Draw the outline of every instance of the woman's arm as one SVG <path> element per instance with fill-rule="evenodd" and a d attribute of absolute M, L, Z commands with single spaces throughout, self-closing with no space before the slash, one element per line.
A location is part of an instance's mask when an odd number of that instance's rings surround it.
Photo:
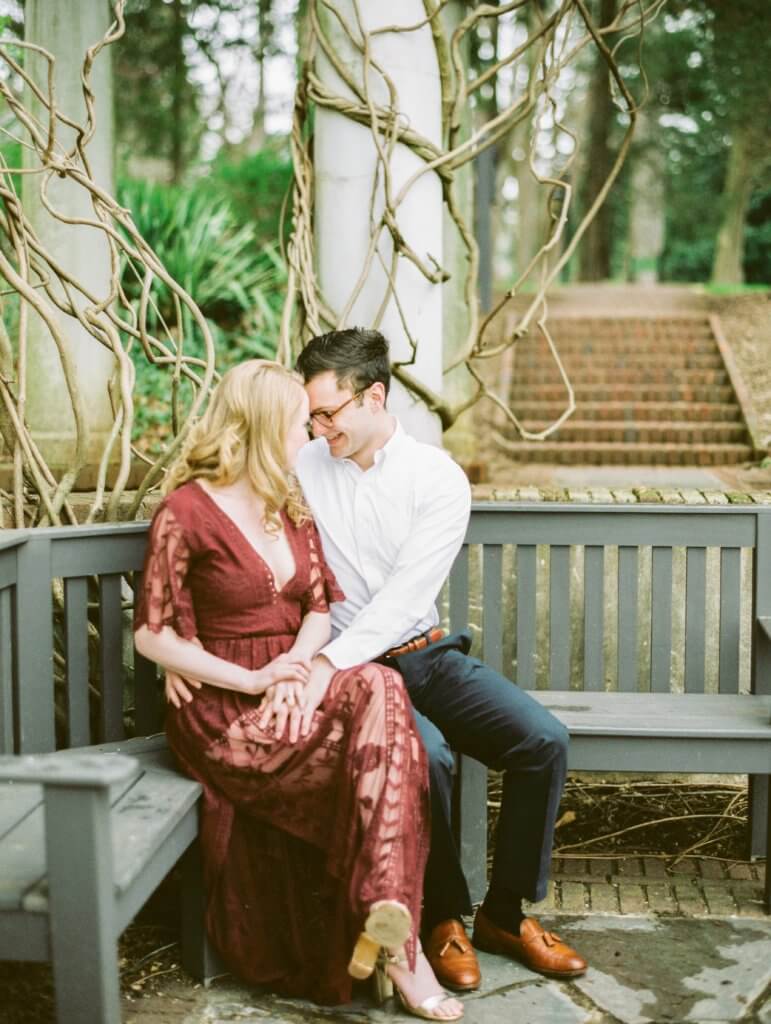
<path fill-rule="evenodd" d="M 294 643 L 285 656 L 288 660 L 310 661 L 321 648 L 328 643 L 331 635 L 331 618 L 329 612 L 320 612 L 310 611 L 304 617 Z"/>
<path fill-rule="evenodd" d="M 275 682 L 284 681 L 305 683 L 308 673 L 303 666 L 285 663 L 280 665 L 272 663 L 259 670 L 249 670 L 211 654 L 191 641 L 183 639 L 170 626 L 163 626 L 159 633 L 151 630 L 143 624 L 134 634 L 136 648 L 143 656 L 180 675 L 194 678 L 210 685 L 250 695 L 260 694 Z"/>

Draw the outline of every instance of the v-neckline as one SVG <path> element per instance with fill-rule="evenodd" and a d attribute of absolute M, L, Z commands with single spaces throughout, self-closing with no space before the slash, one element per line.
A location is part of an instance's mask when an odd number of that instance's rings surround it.
<path fill-rule="evenodd" d="M 292 531 L 287 528 L 287 520 L 283 508 L 279 513 L 295 569 L 280 588 L 278 582 L 274 570 L 263 555 L 251 542 L 235 520 L 219 503 L 197 478 L 192 478 L 198 489 L 218 511 L 233 531 L 260 562 L 268 573 L 275 595 L 281 595 L 296 577 L 298 572 L 298 559 L 291 535 Z"/>

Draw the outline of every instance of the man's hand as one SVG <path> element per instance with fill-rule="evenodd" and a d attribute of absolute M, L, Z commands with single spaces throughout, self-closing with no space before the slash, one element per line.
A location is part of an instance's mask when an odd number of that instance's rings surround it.
<path fill-rule="evenodd" d="M 307 658 L 294 656 L 291 651 L 274 658 L 265 669 L 277 677 L 277 681 L 273 683 L 266 689 L 258 725 L 265 731 L 272 725 L 276 736 L 282 736 L 289 722 L 289 741 L 294 743 L 299 735 L 302 708 L 305 702 L 305 694 L 307 683 L 310 677 L 311 663 Z M 294 673 L 299 669 L 303 677 L 303 682 L 281 678 L 282 672 L 288 669 Z"/>
<path fill-rule="evenodd" d="M 302 710 L 300 726 L 300 734 L 303 738 L 309 735 L 311 728 L 314 714 L 326 694 L 333 676 L 336 671 L 335 666 L 323 655 L 317 655 L 311 664 L 311 671 L 310 678 L 305 690 L 305 703 Z"/>
<path fill-rule="evenodd" d="M 172 704 L 175 708 L 180 709 L 183 703 L 189 703 L 194 699 L 190 688 L 198 690 L 202 685 L 201 681 L 191 678 L 184 678 L 172 670 L 166 670 L 165 677 L 165 698 L 167 702 Z M 195 636 L 190 642 L 203 649 L 202 642 Z"/>

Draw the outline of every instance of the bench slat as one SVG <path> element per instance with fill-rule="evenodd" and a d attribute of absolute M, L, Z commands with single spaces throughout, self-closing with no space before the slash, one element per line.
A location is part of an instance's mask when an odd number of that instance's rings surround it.
<path fill-rule="evenodd" d="M 591 545 L 584 548 L 584 685 L 589 689 L 604 689 L 604 575 L 605 551 L 603 547 Z"/>
<path fill-rule="evenodd" d="M 475 505 L 466 538 L 469 543 L 478 544 L 483 543 L 536 545 L 540 544 L 654 546 L 754 547 L 756 540 L 756 532 L 759 516 L 757 511 L 748 512 L 724 511 L 658 505 L 655 510 L 643 511 L 632 506 L 595 507 L 590 509 L 556 503 L 540 503 L 535 507 L 516 506 L 508 508 L 505 503 L 497 503 L 495 508 L 483 505 Z"/>
<path fill-rule="evenodd" d="M 100 577 L 100 675 L 102 695 L 101 741 L 119 740 L 124 736 L 123 713 L 121 580 L 121 575 L 114 573 Z"/>
<path fill-rule="evenodd" d="M 771 698 L 747 695 L 615 693 L 594 693 L 575 691 L 557 692 L 539 691 L 534 696 L 560 718 L 572 733 L 584 735 L 611 733 L 621 736 L 687 736 L 709 740 L 729 737 L 762 739 L 771 744 Z M 768 767 L 771 772 L 771 747 Z"/>
<path fill-rule="evenodd" d="M 570 688 L 571 627 L 570 622 L 570 547 L 562 545 L 553 545 L 550 550 L 550 578 L 549 595 L 550 635 L 550 662 L 549 685 L 552 689 Z"/>
<path fill-rule="evenodd" d="M 50 542 L 48 538 L 30 537 L 18 551 L 18 583 L 16 587 L 16 646 L 18 681 L 18 744 L 20 753 L 45 753 L 55 750 L 53 654 L 53 609 L 51 585 Z"/>
<path fill-rule="evenodd" d="M 131 524 L 125 523 L 118 529 L 106 527 L 101 533 L 97 530 L 91 533 L 80 527 L 65 533 L 62 528 L 39 532 L 52 541 L 51 559 L 52 575 L 62 577 L 92 575 L 96 576 L 115 572 L 116 565 L 124 571 L 141 569 L 145 556 L 147 524 Z M 138 530 L 127 529 L 135 526 L 141 526 Z"/>
<path fill-rule="evenodd" d="M 17 543 L 4 549 L 0 549 L 0 588 L 6 588 L 15 585 L 17 581 L 17 561 L 18 541 Z"/>
<path fill-rule="evenodd" d="M 65 601 L 65 617 L 66 669 L 68 724 L 68 741 L 70 747 L 86 746 L 91 740 L 89 710 L 88 682 L 89 678 L 87 605 L 88 599 L 88 581 L 86 577 L 64 579 Z"/>
<path fill-rule="evenodd" d="M 720 571 L 719 671 L 719 693 L 739 693 L 741 587 L 741 548 L 725 548 L 721 550 Z"/>
<path fill-rule="evenodd" d="M 670 691 L 672 632 L 672 549 L 665 547 L 653 547 L 652 555 L 651 647 L 651 668 L 650 689 L 654 692 L 666 692 Z"/>
<path fill-rule="evenodd" d="M 483 647 L 482 658 L 488 666 L 498 672 L 502 672 L 502 607 L 503 603 L 502 582 L 503 548 L 499 545 L 490 545 L 484 547 L 483 558 Z"/>
<path fill-rule="evenodd" d="M 706 549 L 702 547 L 688 547 L 686 559 L 686 614 L 685 637 L 685 676 L 684 685 L 686 693 L 699 693 L 704 691 L 705 655 L 706 583 Z"/>
<path fill-rule="evenodd" d="M 754 614 L 761 619 L 771 618 L 771 515 L 758 515 L 758 546 L 754 554 Z M 771 638 L 759 627 L 753 639 L 753 658 L 751 684 L 753 692 L 771 694 Z"/>
<path fill-rule="evenodd" d="M 618 691 L 633 692 L 638 689 L 638 651 L 637 634 L 638 612 L 638 547 L 621 546 L 618 552 L 618 616 L 617 639 L 618 674 Z"/>
<path fill-rule="evenodd" d="M 39 785 L 32 783 L 5 783 L 0 785 L 0 841 L 4 837 L 37 807 L 41 805 L 42 799 L 42 791 Z"/>
<path fill-rule="evenodd" d="M 138 734 L 145 735 L 152 733 L 161 728 L 163 715 L 160 702 L 157 665 L 134 650 L 134 671 L 133 675 L 135 727 Z M 142 580 L 142 573 L 138 571 L 133 574 L 133 585 L 135 598 L 141 592 Z"/>
<path fill-rule="evenodd" d="M 0 590 L 0 754 L 9 754 L 14 752 L 13 697 L 13 658 L 12 635 L 12 618 L 13 612 L 12 591 L 10 586 Z"/>
<path fill-rule="evenodd" d="M 517 605 L 516 609 L 517 635 L 517 683 L 524 689 L 534 689 L 536 681 L 536 599 L 537 549 L 535 545 L 526 545 L 518 544 L 516 557 L 517 573 Z"/>
<path fill-rule="evenodd" d="M 450 610 L 449 615 L 451 632 L 455 633 L 467 628 L 468 622 L 469 582 L 469 546 L 464 545 L 458 555 L 452 569 L 449 582 L 449 592 Z"/>

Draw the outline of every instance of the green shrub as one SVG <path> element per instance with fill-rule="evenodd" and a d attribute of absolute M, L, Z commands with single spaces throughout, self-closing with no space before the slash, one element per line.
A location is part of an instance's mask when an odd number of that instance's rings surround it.
<path fill-rule="evenodd" d="M 130 209 L 137 229 L 156 254 L 171 277 L 190 294 L 210 324 L 217 352 L 217 367 L 220 371 L 245 358 L 275 356 L 286 277 L 285 265 L 275 244 L 259 244 L 253 224 L 240 222 L 227 198 L 214 195 L 208 182 L 185 189 L 165 184 L 125 179 L 119 182 L 118 197 L 120 204 Z M 149 365 L 139 346 L 131 348 L 137 370 L 136 436 L 150 433 L 156 446 L 163 427 L 171 430 L 170 399 L 170 375 L 168 369 Z M 189 315 L 183 312 L 183 323 L 179 325 L 172 294 L 163 283 L 155 279 L 151 292 L 154 307 L 148 312 L 149 329 L 163 337 L 162 321 L 174 336 L 183 336 L 185 353 L 194 356 L 203 356 L 203 342 Z M 141 295 L 141 279 L 127 261 L 122 274 L 123 288 L 136 309 Z M 183 388 L 183 407 L 188 396 Z"/>

